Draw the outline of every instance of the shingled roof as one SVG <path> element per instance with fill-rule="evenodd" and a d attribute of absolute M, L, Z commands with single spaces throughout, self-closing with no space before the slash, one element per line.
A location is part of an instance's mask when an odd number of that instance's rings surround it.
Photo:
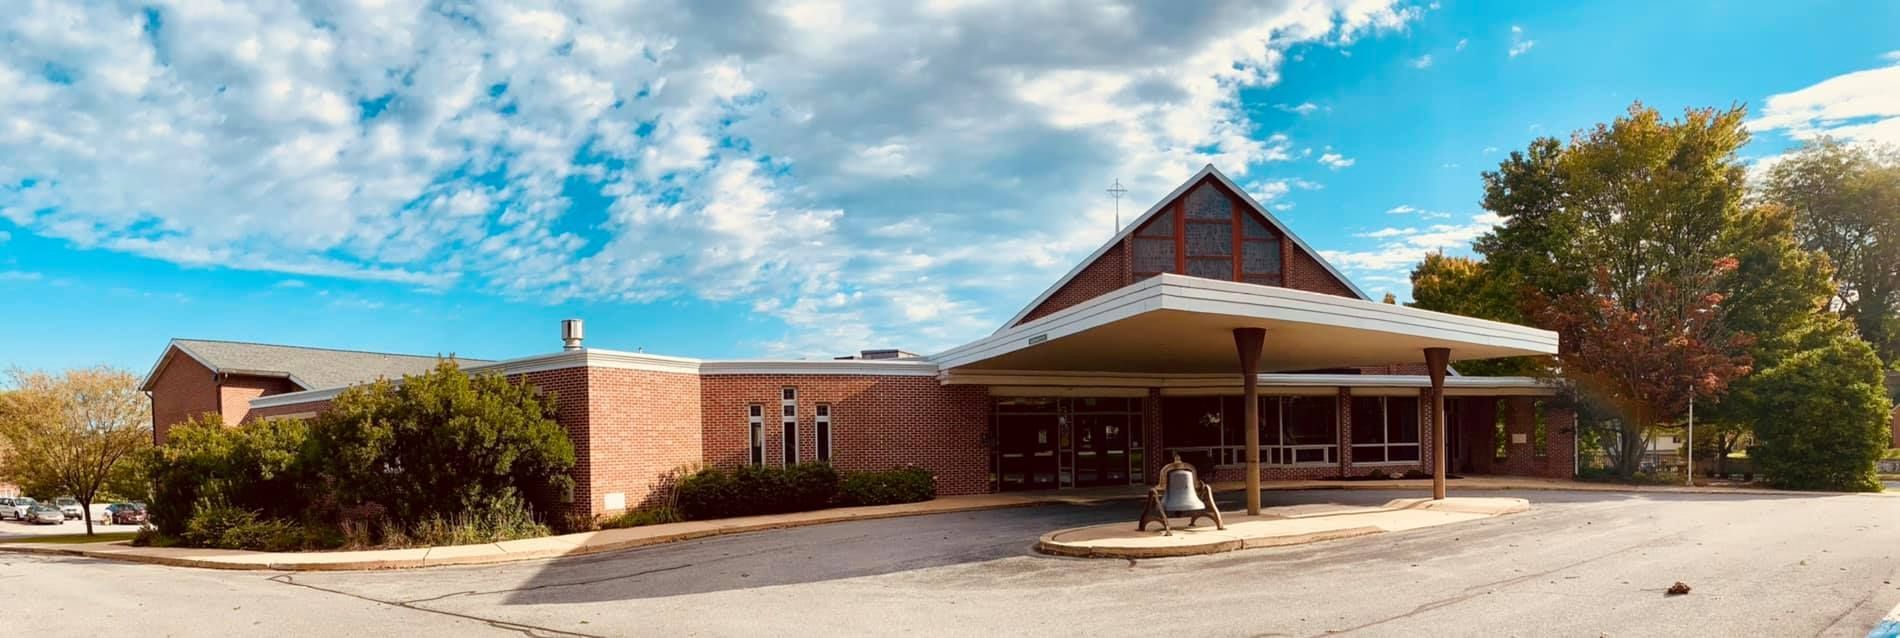
<path fill-rule="evenodd" d="M 182 352 L 216 373 L 286 378 L 306 390 L 333 388 L 371 381 L 381 378 L 395 379 L 428 371 L 439 359 L 433 355 L 412 355 L 212 340 L 174 339 L 140 387 L 147 391 L 174 356 Z M 456 357 L 457 361 L 467 364 L 489 362 L 485 360 Z"/>

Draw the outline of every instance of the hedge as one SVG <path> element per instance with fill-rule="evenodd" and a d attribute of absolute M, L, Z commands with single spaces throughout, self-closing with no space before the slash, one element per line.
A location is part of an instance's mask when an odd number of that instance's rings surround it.
<path fill-rule="evenodd" d="M 905 468 L 875 472 L 854 472 L 841 477 L 836 470 L 824 463 L 803 463 L 784 467 L 746 466 L 734 471 L 706 468 L 683 477 L 675 488 L 678 514 L 685 519 L 695 520 L 815 510 L 835 505 L 873 505 L 924 501 L 935 497 L 935 477 L 923 468 Z"/>

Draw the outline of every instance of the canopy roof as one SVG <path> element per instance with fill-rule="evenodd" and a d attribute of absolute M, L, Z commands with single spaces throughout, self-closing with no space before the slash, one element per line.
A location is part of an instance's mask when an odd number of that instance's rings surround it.
<path fill-rule="evenodd" d="M 1267 372 L 1384 365 L 1422 362 L 1424 348 L 1449 347 L 1452 361 L 1554 354 L 1558 345 L 1557 333 L 1527 327 L 1307 291 L 1163 273 L 978 341 L 929 357 L 944 370 L 1079 371 L 1165 373 L 1213 373 L 1238 371 L 1240 365 L 1231 330 L 1243 327 L 1266 328 L 1267 336 L 1260 369 Z"/>

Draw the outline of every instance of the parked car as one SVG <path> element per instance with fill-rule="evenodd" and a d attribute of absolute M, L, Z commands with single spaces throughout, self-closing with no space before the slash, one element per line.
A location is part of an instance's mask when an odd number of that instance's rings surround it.
<path fill-rule="evenodd" d="M 29 497 L 16 497 L 11 500 L 11 506 L 0 513 L 7 517 L 23 521 L 27 519 L 29 511 L 36 502 L 35 500 Z"/>
<path fill-rule="evenodd" d="M 66 520 L 65 514 L 60 508 L 50 504 L 42 503 L 35 503 L 30 508 L 25 517 L 25 522 L 37 524 L 63 524 Z"/>
<path fill-rule="evenodd" d="M 105 508 L 105 521 L 111 524 L 141 524 L 146 522 L 147 514 L 143 505 L 135 503 L 114 503 Z"/>
<path fill-rule="evenodd" d="M 13 497 L 0 497 L 0 520 L 5 520 L 13 515 L 15 511 L 13 504 L 14 500 Z"/>
<path fill-rule="evenodd" d="M 66 519 L 75 520 L 83 519 L 85 515 L 84 510 L 76 499 L 72 497 L 61 497 L 54 500 L 56 505 L 62 512 Z"/>

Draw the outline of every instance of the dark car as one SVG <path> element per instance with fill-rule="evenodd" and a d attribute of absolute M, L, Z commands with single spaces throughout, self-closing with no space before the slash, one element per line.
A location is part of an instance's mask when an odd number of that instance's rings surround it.
<path fill-rule="evenodd" d="M 147 515 L 143 506 L 135 503 L 114 503 L 106 507 L 106 519 L 109 523 L 126 525 L 146 523 Z"/>

